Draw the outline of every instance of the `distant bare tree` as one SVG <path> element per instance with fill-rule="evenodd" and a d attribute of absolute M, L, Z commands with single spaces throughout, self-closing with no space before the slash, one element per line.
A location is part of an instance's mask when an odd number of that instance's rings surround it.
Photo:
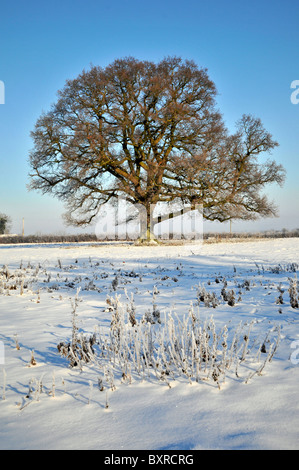
<path fill-rule="evenodd" d="M 265 185 L 272 182 L 283 183 L 284 169 L 271 160 L 260 165 L 256 159 L 260 153 L 271 151 L 277 144 L 264 129 L 259 119 L 248 116 L 243 116 L 234 135 L 229 135 L 215 106 L 216 86 L 209 78 L 206 69 L 199 69 L 193 61 L 185 61 L 176 57 L 168 57 L 157 64 L 132 58 L 118 59 L 105 68 L 93 67 L 88 71 L 83 71 L 76 79 L 67 81 L 51 110 L 40 117 L 32 133 L 34 147 L 30 155 L 31 175 L 30 188 L 52 194 L 65 202 L 67 208 L 66 219 L 68 223 L 76 225 L 87 225 L 96 217 L 102 205 L 120 196 L 124 196 L 129 203 L 142 205 L 146 209 L 148 230 L 150 225 L 151 207 L 162 201 L 169 203 L 177 200 L 192 207 L 202 203 L 205 219 L 222 221 L 234 218 L 246 219 L 275 214 L 275 208 L 260 192 Z"/>
<path fill-rule="evenodd" d="M 2 213 L 0 213 L 0 234 L 3 234 L 8 233 L 10 227 L 11 221 L 10 217 Z"/>

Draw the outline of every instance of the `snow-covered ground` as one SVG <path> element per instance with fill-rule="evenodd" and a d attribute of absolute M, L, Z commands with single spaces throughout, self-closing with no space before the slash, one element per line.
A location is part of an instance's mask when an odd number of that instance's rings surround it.
<path fill-rule="evenodd" d="M 121 244 L 25 246 L 0 246 L 0 449 L 7 449 L 195 450 L 199 449 L 299 449 L 299 309 L 290 303 L 289 287 L 293 288 L 292 298 L 296 297 L 296 272 L 299 268 L 299 239 L 275 239 L 244 242 L 178 246 L 137 246 Z M 70 343 L 75 332 L 81 338 L 95 335 L 94 354 L 90 362 L 71 367 L 68 358 L 58 353 L 57 345 Z M 211 360 L 205 360 L 190 323 L 195 318 L 198 335 L 209 331 Z M 109 334 L 117 311 L 124 315 L 117 325 L 120 333 L 129 335 L 119 350 L 110 347 L 117 337 Z M 148 337 L 152 340 L 152 356 L 158 364 L 148 364 L 145 350 L 137 357 L 136 351 Z M 212 355 L 213 335 L 218 338 L 217 355 Z M 234 344 L 233 335 L 239 331 L 239 343 L 233 355 Z M 223 289 L 233 297 L 232 306 L 225 300 Z M 135 325 L 126 321 L 132 311 L 135 316 Z M 224 372 L 225 357 L 232 363 Z M 277 303 L 280 293 L 283 303 Z"/>

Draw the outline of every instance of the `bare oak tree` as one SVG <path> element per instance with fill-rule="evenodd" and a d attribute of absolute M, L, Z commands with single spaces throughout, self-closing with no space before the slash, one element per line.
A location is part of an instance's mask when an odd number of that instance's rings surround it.
<path fill-rule="evenodd" d="M 130 57 L 117 60 L 105 68 L 93 67 L 81 73 L 76 79 L 67 81 L 64 88 L 58 92 L 58 99 L 49 112 L 43 114 L 38 120 L 32 133 L 34 147 L 30 155 L 31 175 L 30 188 L 52 194 L 65 202 L 67 208 L 66 219 L 68 223 L 76 225 L 87 225 L 96 217 L 102 205 L 120 196 L 124 196 L 129 204 L 141 204 L 146 209 L 148 229 L 150 225 L 151 208 L 160 201 L 168 203 L 176 200 L 190 204 L 190 210 L 200 203 L 203 207 L 203 216 L 209 220 L 248 219 L 275 214 L 275 207 L 260 193 L 266 184 L 274 182 L 281 184 L 284 178 L 284 169 L 273 161 L 259 163 L 257 158 L 260 154 L 269 152 L 278 145 L 264 128 L 260 120 L 250 116 L 243 116 L 234 135 L 229 135 L 215 102 L 216 88 L 208 76 L 206 69 L 199 69 L 193 61 L 185 61 L 177 57 L 169 57 L 156 64 L 152 62 L 142 61 Z"/>

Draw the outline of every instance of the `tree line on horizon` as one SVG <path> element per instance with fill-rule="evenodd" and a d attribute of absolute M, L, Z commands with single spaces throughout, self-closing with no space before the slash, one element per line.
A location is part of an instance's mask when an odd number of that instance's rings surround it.
<path fill-rule="evenodd" d="M 0 244 L 23 244 L 30 243 L 34 244 L 39 243 L 94 243 L 99 241 L 95 234 L 78 234 L 64 235 L 54 234 L 48 235 L 44 234 L 36 235 L 28 235 L 24 236 L 20 235 L 10 235 L 1 235 L 0 240 Z M 252 232 L 207 232 L 203 234 L 203 240 L 217 241 L 233 239 L 276 238 L 299 238 L 299 228 L 295 229 L 269 230 Z M 116 240 L 107 238 L 105 239 L 101 239 L 100 242 L 108 242 Z M 129 237 L 125 240 L 119 240 L 122 241 L 133 241 Z"/>

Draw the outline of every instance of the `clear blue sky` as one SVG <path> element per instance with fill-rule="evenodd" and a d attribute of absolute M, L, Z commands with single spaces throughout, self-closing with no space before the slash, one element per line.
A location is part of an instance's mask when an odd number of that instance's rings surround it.
<path fill-rule="evenodd" d="M 56 99 L 56 92 L 63 87 L 66 79 L 74 78 L 91 64 L 105 66 L 117 58 L 131 56 L 141 59 L 157 61 L 168 55 L 176 55 L 193 60 L 201 67 L 206 67 L 219 92 L 218 105 L 229 128 L 233 131 L 235 122 L 244 113 L 251 113 L 260 118 L 266 128 L 281 145 L 273 152 L 273 158 L 287 169 L 286 183 L 282 189 L 277 186 L 269 187 L 267 192 L 280 208 L 280 217 L 252 223 L 233 223 L 235 230 L 263 230 L 269 228 L 299 228 L 299 106 L 291 103 L 291 82 L 299 79 L 298 45 L 299 41 L 299 0 L 208 1 L 198 0 L 152 0 L 148 2 L 133 0 L 117 0 L 113 2 L 100 0 L 51 0 L 44 2 L 33 0 L 1 1 L 0 5 L 0 79 L 5 85 L 5 104 L 0 104 L 0 211 L 10 215 L 13 221 L 12 231 L 20 234 L 23 216 L 25 220 L 25 234 L 40 233 L 75 232 L 63 225 L 61 217 L 64 209 L 61 203 L 53 198 L 27 191 L 28 177 L 28 154 L 33 145 L 29 134 L 42 111 L 47 111 Z"/>

